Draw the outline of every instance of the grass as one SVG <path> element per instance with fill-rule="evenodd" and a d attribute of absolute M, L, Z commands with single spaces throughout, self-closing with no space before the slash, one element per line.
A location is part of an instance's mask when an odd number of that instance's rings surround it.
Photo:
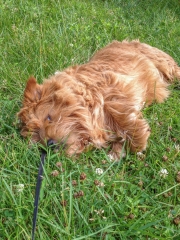
<path fill-rule="evenodd" d="M 1 0 L 0 42 L 1 46 L 1 56 L 0 60 L 1 72 L 0 105 L 0 167 L 0 240 L 14 240 L 31 239 L 32 216 L 35 186 L 38 168 L 40 159 L 38 145 L 28 147 L 28 142 L 20 137 L 16 115 L 21 105 L 22 96 L 26 80 L 29 75 L 34 75 L 40 82 L 58 69 L 62 69 L 70 65 L 87 61 L 94 52 L 112 40 L 137 39 L 157 47 L 167 52 L 180 64 L 180 5 L 178 1 L 157 0 L 151 1 L 122 0 L 86 1 L 68 0 L 64 1 L 44 0 L 39 1 Z M 44 178 L 41 192 L 36 235 L 37 239 L 71 239 L 76 240 L 85 239 L 89 240 L 96 239 L 108 240 L 131 239 L 171 239 L 176 240 L 180 238 L 180 182 L 178 173 L 180 169 L 180 151 L 179 147 L 180 131 L 180 112 L 179 103 L 180 93 L 178 89 L 178 84 L 173 84 L 171 97 L 163 104 L 155 104 L 144 110 L 144 115 L 148 120 L 152 130 L 146 153 L 140 157 L 127 152 L 127 156 L 118 163 L 110 162 L 105 150 L 95 150 L 82 154 L 78 160 L 74 161 L 63 154 L 49 152 L 46 161 Z M 165 178 L 159 173 L 163 168 L 169 172 Z M 103 174 L 99 175 L 95 172 L 97 168 L 103 169 Z M 24 184 L 24 189 L 20 188 L 19 184 Z"/>

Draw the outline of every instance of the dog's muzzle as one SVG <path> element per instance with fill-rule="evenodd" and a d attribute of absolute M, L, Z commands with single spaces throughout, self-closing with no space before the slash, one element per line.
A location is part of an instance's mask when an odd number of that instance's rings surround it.
<path fill-rule="evenodd" d="M 55 147 L 55 146 L 57 143 L 55 140 L 51 139 L 50 138 L 47 142 L 47 146 L 52 148 Z"/>
<path fill-rule="evenodd" d="M 61 149 L 61 150 L 65 150 L 67 147 L 67 146 L 64 141 L 61 141 L 57 142 L 57 140 L 51 139 L 50 138 L 47 142 L 47 146 L 53 150 L 57 151 Z"/>

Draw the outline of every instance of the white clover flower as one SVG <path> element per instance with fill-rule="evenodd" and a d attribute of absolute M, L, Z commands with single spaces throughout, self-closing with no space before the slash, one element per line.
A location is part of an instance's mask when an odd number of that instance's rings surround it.
<path fill-rule="evenodd" d="M 22 192 L 24 189 L 24 184 L 19 184 L 15 186 L 17 192 Z"/>
<path fill-rule="evenodd" d="M 141 152 L 137 152 L 137 156 L 139 160 L 144 160 L 145 159 L 145 155 Z"/>
<path fill-rule="evenodd" d="M 100 181 L 98 186 L 100 187 L 104 187 L 106 185 L 102 182 L 101 183 Z"/>
<path fill-rule="evenodd" d="M 137 152 L 137 156 L 143 156 L 143 153 L 141 152 Z"/>
<path fill-rule="evenodd" d="M 102 209 L 98 210 L 94 210 L 94 213 L 95 211 L 97 215 L 102 215 L 104 212 L 104 210 Z"/>
<path fill-rule="evenodd" d="M 176 144 L 178 145 L 175 145 L 175 149 L 178 153 L 180 150 L 180 145 Z"/>
<path fill-rule="evenodd" d="M 165 169 L 161 169 L 159 173 L 161 177 L 165 178 L 166 177 L 168 176 L 168 171 Z"/>
<path fill-rule="evenodd" d="M 96 174 L 101 175 L 103 174 L 103 170 L 100 168 L 96 168 L 96 172 L 95 170 Z"/>
<path fill-rule="evenodd" d="M 109 160 L 112 161 L 114 160 L 114 158 L 112 154 L 108 154 Z"/>

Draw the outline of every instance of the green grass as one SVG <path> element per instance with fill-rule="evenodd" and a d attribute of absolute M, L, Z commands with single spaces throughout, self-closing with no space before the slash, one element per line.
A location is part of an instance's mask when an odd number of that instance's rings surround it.
<path fill-rule="evenodd" d="M 98 49 L 112 40 L 137 39 L 157 47 L 167 52 L 180 64 L 180 2 L 175 0 L 146 0 L 142 1 L 130 0 L 106 0 L 102 1 L 80 0 L 45 0 L 37 1 L 1 0 L 0 43 L 1 55 L 0 59 L 1 75 L 0 100 L 0 223 L 0 240 L 14 240 L 31 239 L 31 232 L 34 194 L 38 167 L 40 160 L 38 146 L 29 147 L 27 141 L 20 137 L 16 115 L 21 105 L 22 96 L 26 80 L 30 75 L 34 75 L 40 82 L 56 71 L 71 65 L 85 62 Z M 105 151 L 94 150 L 82 155 L 76 162 L 62 154 L 49 152 L 46 160 L 45 171 L 40 200 L 36 235 L 36 239 L 88 240 L 97 239 L 108 240 L 135 239 L 180 239 L 180 225 L 177 220 L 180 215 L 180 184 L 177 180 L 177 174 L 180 169 L 180 109 L 179 105 L 180 91 L 176 88 L 177 84 L 171 87 L 173 93 L 165 103 L 151 106 L 143 112 L 151 127 L 152 132 L 146 153 L 141 157 L 128 153 L 126 157 L 117 163 L 110 162 Z M 163 178 L 159 173 L 163 169 L 167 169 L 169 175 Z M 102 175 L 96 175 L 96 168 L 100 168 L 104 171 Z M 22 192 L 18 191 L 18 184 L 25 184 Z M 55 170 L 59 170 L 59 175 L 55 177 L 51 174 Z M 87 177 L 82 181 L 80 177 L 83 172 Z M 56 162 L 61 162 L 62 167 L 57 167 Z M 83 191 L 83 196 L 78 196 L 78 191 Z M 100 181 L 105 186 L 97 186 Z"/>

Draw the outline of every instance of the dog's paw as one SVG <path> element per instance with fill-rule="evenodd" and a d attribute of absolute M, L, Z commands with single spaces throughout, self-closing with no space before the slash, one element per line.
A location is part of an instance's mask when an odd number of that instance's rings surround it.
<path fill-rule="evenodd" d="M 109 160 L 113 162 L 114 161 L 118 162 L 119 161 L 123 158 L 126 157 L 126 153 L 124 152 L 118 153 L 114 152 L 110 152 L 108 155 Z"/>

